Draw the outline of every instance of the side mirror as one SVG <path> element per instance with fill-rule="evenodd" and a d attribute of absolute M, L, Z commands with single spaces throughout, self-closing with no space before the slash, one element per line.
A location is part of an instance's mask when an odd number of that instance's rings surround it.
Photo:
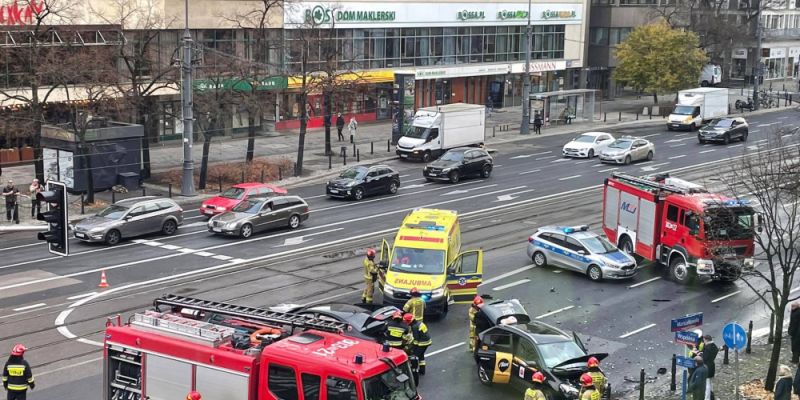
<path fill-rule="evenodd" d="M 133 217 L 130 215 L 125 215 L 127 216 L 123 217 L 123 220 L 127 221 L 131 219 Z"/>
<path fill-rule="evenodd" d="M 586 255 L 586 251 L 584 250 L 578 250 L 578 254 L 582 255 Z"/>
<path fill-rule="evenodd" d="M 448 275 L 454 275 L 456 272 L 456 267 L 454 266 L 449 266 L 447 270 Z"/>

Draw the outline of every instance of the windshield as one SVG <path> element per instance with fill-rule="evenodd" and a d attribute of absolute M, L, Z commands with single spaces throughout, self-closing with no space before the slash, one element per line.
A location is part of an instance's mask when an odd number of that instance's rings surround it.
<path fill-rule="evenodd" d="M 597 236 L 592 238 L 582 239 L 580 241 L 591 253 L 596 254 L 602 254 L 617 251 L 618 249 L 606 239 L 600 236 Z"/>
<path fill-rule="evenodd" d="M 631 146 L 632 142 L 631 140 L 617 140 L 608 146 L 609 148 L 618 149 L 627 149 Z"/>
<path fill-rule="evenodd" d="M 581 143 L 594 143 L 595 139 L 595 137 L 594 136 L 586 135 L 581 135 L 574 140 L 574 142 Z"/>
<path fill-rule="evenodd" d="M 428 137 L 429 133 L 429 128 L 421 127 L 414 127 L 414 129 L 408 132 L 407 132 L 406 136 L 412 138 L 426 139 Z"/>
<path fill-rule="evenodd" d="M 262 201 L 243 201 L 237 205 L 231 210 L 234 212 L 247 213 L 254 214 L 258 213 L 262 204 Z"/>
<path fill-rule="evenodd" d="M 397 367 L 388 370 L 382 374 L 365 379 L 363 385 L 365 396 L 365 400 L 410 400 L 416 398 L 416 392 L 408 362 L 405 362 Z M 403 382 L 399 382 L 398 378 L 401 374 L 405 375 Z"/>
<path fill-rule="evenodd" d="M 423 274 L 441 274 L 444 272 L 445 264 L 444 258 L 445 254 L 444 250 L 417 249 L 415 248 L 395 247 L 394 254 L 389 271 Z"/>
<path fill-rule="evenodd" d="M 117 205 L 111 205 L 100 211 L 97 215 L 98 216 L 111 219 L 118 219 L 122 218 L 125 213 L 129 210 L 129 208 Z"/>
<path fill-rule="evenodd" d="M 221 194 L 221 197 L 231 199 L 237 199 L 237 200 L 242 198 L 245 192 L 245 189 L 233 187 L 231 187 Z"/>
<path fill-rule="evenodd" d="M 342 172 L 339 176 L 340 178 L 355 179 L 359 179 L 365 176 L 367 172 L 367 168 L 349 168 Z"/>
<path fill-rule="evenodd" d="M 694 110 L 694 106 L 676 106 L 675 111 L 674 109 L 673 114 L 680 115 L 692 115 Z"/>
<path fill-rule="evenodd" d="M 538 347 L 544 363 L 548 368 L 552 368 L 568 360 L 576 358 L 583 357 L 585 353 L 574 341 L 565 341 L 564 342 L 560 342 L 541 344 Z M 579 364 L 581 364 L 581 368 L 585 366 L 585 360 Z M 570 365 L 563 365 L 562 368 L 568 368 Z"/>
<path fill-rule="evenodd" d="M 733 120 L 729 119 L 718 119 L 711 122 L 711 126 L 712 126 L 720 128 L 727 128 L 732 126 Z"/>
<path fill-rule="evenodd" d="M 440 159 L 440 160 L 445 161 L 462 161 L 464 158 L 464 153 L 462 152 L 458 152 L 454 151 L 452 152 L 448 152 L 443 155 Z"/>
<path fill-rule="evenodd" d="M 704 221 L 706 237 L 710 240 L 743 240 L 750 239 L 754 236 L 753 223 L 753 210 L 748 207 L 739 207 L 735 208 L 725 207 L 706 208 Z"/>

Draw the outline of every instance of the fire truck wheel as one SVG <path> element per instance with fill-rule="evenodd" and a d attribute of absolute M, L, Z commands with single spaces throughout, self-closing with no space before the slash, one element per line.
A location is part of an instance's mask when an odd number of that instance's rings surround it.
<path fill-rule="evenodd" d="M 488 373 L 482 365 L 478 365 L 477 371 L 479 380 L 482 384 L 488 386 L 492 386 L 492 380 Z"/>
<path fill-rule="evenodd" d="M 587 275 L 591 281 L 598 281 L 602 280 L 602 271 L 598 266 L 594 265 L 590 265 L 587 270 Z"/>
<path fill-rule="evenodd" d="M 624 252 L 629 255 L 634 256 L 634 251 L 632 243 L 628 236 L 622 236 L 622 237 L 619 241 L 618 247 Z"/>
<path fill-rule="evenodd" d="M 538 251 L 533 254 L 532 259 L 533 263 L 538 267 L 542 267 L 546 266 L 547 263 L 546 256 L 541 252 Z"/>
<path fill-rule="evenodd" d="M 693 279 L 692 272 L 689 268 L 684 258 L 680 256 L 675 256 L 670 262 L 670 266 L 669 270 L 671 279 L 676 282 L 683 284 L 690 284 Z"/>

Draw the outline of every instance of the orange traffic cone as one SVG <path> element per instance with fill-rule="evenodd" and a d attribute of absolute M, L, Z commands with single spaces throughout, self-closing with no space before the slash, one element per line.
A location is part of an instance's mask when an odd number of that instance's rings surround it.
<path fill-rule="evenodd" d="M 102 269 L 101 274 L 100 282 L 98 286 L 100 288 L 108 288 L 109 286 L 107 279 L 106 274 L 104 270 L 103 271 Z"/>

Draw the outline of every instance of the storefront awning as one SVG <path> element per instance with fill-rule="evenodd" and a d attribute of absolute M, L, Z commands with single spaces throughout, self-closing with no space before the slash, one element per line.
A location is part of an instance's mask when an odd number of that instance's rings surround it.
<path fill-rule="evenodd" d="M 370 71 L 348 72 L 337 75 L 334 79 L 338 82 L 345 83 L 390 83 L 394 82 L 394 72 L 387 70 L 378 70 L 376 71 Z M 302 87 L 302 76 L 290 76 L 288 79 L 288 89 L 298 89 Z M 308 85 L 315 85 L 320 78 L 312 76 L 306 77 Z"/>

